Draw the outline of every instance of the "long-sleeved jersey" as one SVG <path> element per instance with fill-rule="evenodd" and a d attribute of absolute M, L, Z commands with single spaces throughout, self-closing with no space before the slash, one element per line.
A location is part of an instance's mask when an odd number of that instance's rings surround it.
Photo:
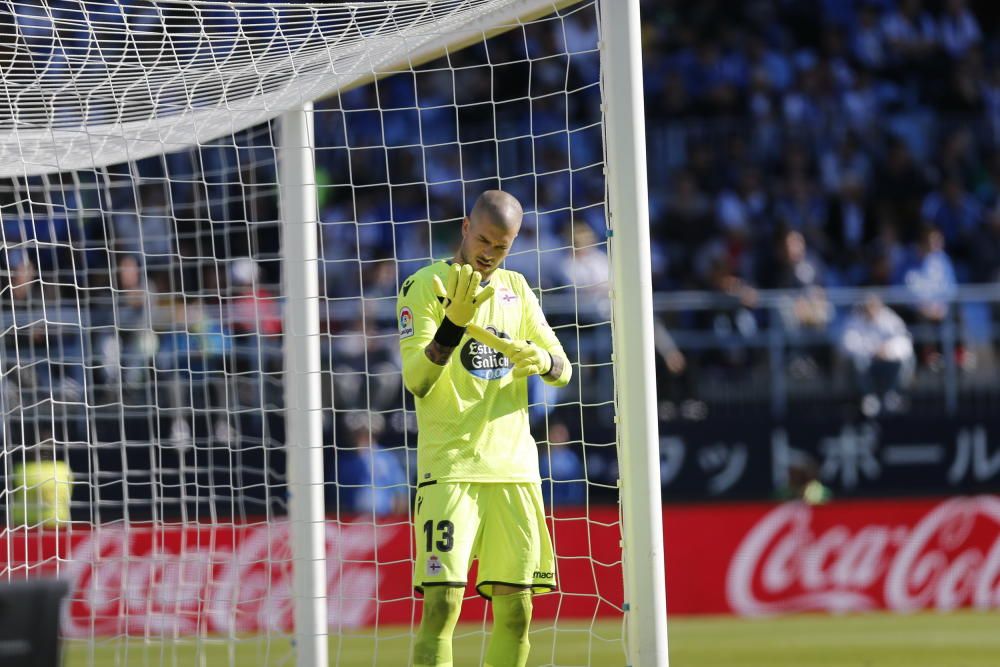
<path fill-rule="evenodd" d="M 466 335 L 430 387 L 424 377 L 429 363 L 424 352 L 444 318 L 444 306 L 432 287 L 434 274 L 445 282 L 450 263 L 440 260 L 416 272 L 401 285 L 397 308 L 404 381 L 415 396 L 418 427 L 418 483 L 433 481 L 493 482 L 540 482 L 536 444 L 529 431 L 527 381 L 512 376 L 512 365 L 504 355 Z M 490 278 L 496 294 L 478 309 L 474 322 L 504 338 L 528 340 L 566 361 L 566 354 L 544 316 L 537 299 L 521 274 L 498 268 Z M 565 361 L 566 372 L 552 384 L 563 385 L 569 380 L 569 363 Z"/>

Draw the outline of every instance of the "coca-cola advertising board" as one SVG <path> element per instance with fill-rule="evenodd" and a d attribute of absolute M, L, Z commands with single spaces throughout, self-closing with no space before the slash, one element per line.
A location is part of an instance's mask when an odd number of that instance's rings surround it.
<path fill-rule="evenodd" d="M 760 615 L 801 611 L 847 612 L 880 609 L 907 612 L 923 609 L 949 610 L 961 607 L 1000 608 L 1000 497 L 977 496 L 935 500 L 835 501 L 819 508 L 799 503 L 724 504 L 668 507 L 664 514 L 668 605 L 670 614 L 717 613 Z M 289 630 L 292 622 L 291 555 L 286 521 L 225 526 L 119 525 L 55 532 L 12 531 L 0 537 L 0 576 L 7 578 L 56 574 L 70 583 L 71 592 L 64 619 L 64 633 L 71 637 L 126 634 L 168 636 L 200 632 L 233 633 Z M 406 520 L 394 519 L 378 522 L 329 522 L 326 530 L 328 612 L 331 628 L 411 622 L 417 610 L 411 591 L 413 539 Z M 588 618 L 619 615 L 623 600 L 618 514 L 614 507 L 592 507 L 588 517 L 575 510 L 559 511 L 551 524 L 558 556 L 559 592 L 536 599 L 536 618 Z M 467 619 L 482 618 L 484 602 L 472 597 L 462 612 Z"/>
<path fill-rule="evenodd" d="M 904 612 L 926 609 L 945 611 L 961 607 L 1000 608 L 1000 499 L 990 495 L 934 500 L 892 500 L 838 501 L 816 508 L 803 503 L 724 505 L 669 508 L 665 520 L 668 607 L 672 613 L 733 613 L 741 615 L 759 615 L 803 611 L 849 612 L 882 609 Z"/>
<path fill-rule="evenodd" d="M 139 636 L 175 636 L 202 632 L 221 633 L 288 632 L 292 627 L 292 557 L 287 520 L 230 525 L 192 525 L 136 523 L 91 527 L 74 524 L 71 530 L 16 530 L 0 533 L 0 578 L 59 576 L 70 583 L 69 602 L 64 612 L 63 633 L 69 637 L 126 635 Z M 367 516 L 353 521 L 329 521 L 326 526 L 327 611 L 330 628 L 349 628 L 381 624 L 410 624 L 418 615 L 418 603 L 412 592 L 413 537 L 406 517 L 381 517 L 375 525 Z M 534 605 L 537 617 L 582 618 L 620 614 L 623 598 L 618 516 L 614 508 L 601 508 L 588 518 L 581 509 L 559 512 L 549 525 L 558 549 L 559 593 L 539 597 Z M 482 619 L 486 602 L 475 594 L 473 569 L 462 616 L 468 620 Z"/>

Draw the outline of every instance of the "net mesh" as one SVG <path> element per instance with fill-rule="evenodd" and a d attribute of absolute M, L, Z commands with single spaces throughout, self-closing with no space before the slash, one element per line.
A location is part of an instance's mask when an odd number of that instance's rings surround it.
<path fill-rule="evenodd" d="M 407 0 L 306 5 L 155 0 L 65 0 L 61 2 L 7 0 L 1 19 L 5 45 L 0 53 L 8 112 L 0 117 L 0 129 L 7 130 L 0 141 L 0 176 L 45 173 L 107 165 L 176 150 L 242 130 L 312 100 L 402 65 L 412 64 L 440 51 L 444 35 L 450 44 L 481 37 L 485 28 L 509 21 L 527 9 L 546 3 L 521 0 Z"/>
<path fill-rule="evenodd" d="M 329 626 L 334 664 L 406 664 L 419 607 L 410 591 L 412 498 L 415 479 L 415 414 L 401 382 L 395 304 L 399 284 L 428 261 L 452 256 L 463 218 L 480 192 L 497 187 L 516 195 L 525 208 L 524 226 L 505 267 L 525 274 L 574 364 L 574 381 L 561 391 L 532 381 L 530 407 L 559 569 L 560 592 L 536 599 L 533 664 L 601 664 L 623 658 L 620 530 L 618 516 L 597 3 L 529 3 L 512 0 L 352 3 L 323 6 L 137 2 L 7 2 L 0 12 L 2 87 L 11 113 L 0 119 L 0 272 L 0 383 L 7 518 L 0 577 L 57 573 L 72 584 L 63 626 L 77 664 L 293 664 L 291 600 L 308 592 L 293 590 L 287 517 L 283 413 L 281 244 L 278 175 L 278 115 L 313 98 L 319 211 L 320 291 Z M 468 597 L 456 639 L 463 661 L 482 657 L 489 624 L 484 602 Z"/>

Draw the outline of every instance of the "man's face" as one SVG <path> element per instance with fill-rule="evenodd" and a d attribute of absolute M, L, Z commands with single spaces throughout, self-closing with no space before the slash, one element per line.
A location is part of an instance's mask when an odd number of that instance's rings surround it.
<path fill-rule="evenodd" d="M 462 232 L 463 238 L 460 250 L 460 259 L 465 263 L 472 264 L 474 268 L 482 274 L 484 280 L 488 279 L 500 265 L 508 254 L 517 235 L 517 230 L 510 230 L 489 221 L 476 220 L 466 216 L 463 223 Z"/>
<path fill-rule="evenodd" d="M 790 264 L 795 264 L 804 260 L 806 255 L 805 248 L 805 241 L 803 236 L 797 232 L 791 232 L 784 238 L 784 252 Z"/>
<path fill-rule="evenodd" d="M 869 298 L 864 302 L 863 311 L 866 318 L 871 321 L 874 321 L 877 317 L 882 307 L 882 303 L 880 300 L 873 298 Z"/>

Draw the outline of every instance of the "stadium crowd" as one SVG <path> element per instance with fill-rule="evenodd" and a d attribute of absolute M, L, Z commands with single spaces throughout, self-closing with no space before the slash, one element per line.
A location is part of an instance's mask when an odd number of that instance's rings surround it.
<path fill-rule="evenodd" d="M 940 338 L 939 328 L 948 320 L 962 332 L 956 364 L 985 372 L 993 365 L 993 313 L 982 303 L 949 304 L 961 283 L 994 283 L 1000 275 L 1000 106 L 995 8 L 986 3 L 869 0 L 854 2 L 655 3 L 649 6 L 645 55 L 647 117 L 651 123 L 651 149 L 668 163 L 651 187 L 656 290 L 702 289 L 721 297 L 719 310 L 672 314 L 671 327 L 708 327 L 719 333 L 752 338 L 765 326 L 780 326 L 792 341 L 799 332 L 826 334 L 857 369 L 859 360 L 850 329 L 857 321 L 848 306 L 835 307 L 826 299 L 826 288 L 898 287 L 906 303 L 893 306 L 909 328 Z M 797 374 L 828 376 L 829 355 L 790 355 Z M 921 343 L 914 354 L 920 367 L 939 372 L 943 364 L 940 346 Z M 757 307 L 760 288 L 789 290 L 787 304 L 767 311 Z M 904 355 L 892 392 L 912 376 L 909 355 Z M 857 385 L 871 404 L 870 378 L 861 373 Z M 700 369 L 727 362 L 725 354 L 702 359 Z M 729 359 L 739 368 L 747 368 L 746 354 Z"/>
<path fill-rule="evenodd" d="M 692 330 L 750 337 L 766 326 L 826 332 L 857 371 L 859 390 L 891 406 L 916 366 L 934 367 L 941 353 L 934 345 L 911 345 L 907 328 L 959 320 L 966 343 L 992 347 L 992 315 L 987 304 L 948 305 L 958 285 L 1000 280 L 1000 35 L 995 28 L 998 13 L 988 2 L 899 0 L 759 0 L 748 2 L 658 0 L 643 3 L 645 82 L 655 291 L 702 290 L 717 307 L 670 313 L 657 337 L 666 375 L 682 377 L 681 395 L 695 391 L 691 374 L 721 368 L 751 374 L 752 357 L 684 350 L 667 331 Z M 362 453 L 388 446 L 398 461 L 369 454 L 329 462 L 359 479 L 381 474 L 394 487 L 413 470 L 401 444 L 408 425 L 400 382 L 394 304 L 399 283 L 431 257 L 448 256 L 467 204 L 483 189 L 501 184 L 527 205 L 524 227 L 508 263 L 554 300 L 567 296 L 577 309 L 552 315 L 581 371 L 565 393 L 590 406 L 609 400 L 606 229 L 594 12 L 578 10 L 560 20 L 538 22 L 428 66 L 329 98 L 316 106 L 317 168 L 322 228 L 324 361 L 330 369 L 328 434 Z M 268 413 L 281 405 L 278 213 L 272 126 L 261 126 L 191 152 L 141 160 L 135 167 L 67 178 L 36 178 L 2 187 L 6 318 L 59 302 L 67 313 L 60 326 L 37 324 L 4 336 L 4 372 L 17 365 L 19 381 L 6 380 L 5 415 L 28 387 L 72 403 L 89 391 L 88 405 L 157 406 L 166 438 L 227 440 L 232 427 L 264 436 Z M 588 416 L 579 409 L 548 414 L 544 408 L 533 411 L 544 441 L 543 468 L 568 481 L 583 478 L 580 442 Z M 870 299 L 856 313 L 828 302 L 827 288 L 896 285 L 911 293 L 911 306 L 894 308 Z M 19 29 L 44 59 L 67 61 L 44 14 L 30 13 Z M 348 506 L 391 512 L 399 497 L 349 494 Z M 758 309 L 761 288 L 792 293 L 786 308 Z M 589 468 L 616 478 L 606 448 L 598 448 Z M 576 503 L 583 489 L 569 483 L 552 494 Z M 359 427 L 360 410 L 377 411 L 380 424 Z M 565 56 L 527 60 L 554 49 Z M 186 418 L 195 406 L 204 426 Z"/>
<path fill-rule="evenodd" d="M 659 3 L 647 32 L 646 84 L 649 118 L 680 133 L 682 154 L 670 160 L 676 165 L 664 187 L 655 188 L 655 236 L 665 256 L 658 278 L 660 288 L 719 288 L 734 278 L 762 287 L 801 287 L 795 271 L 774 270 L 791 262 L 779 239 L 788 229 L 800 232 L 814 276 L 808 283 L 826 285 L 879 285 L 905 281 L 906 271 L 921 264 L 918 244 L 929 227 L 943 234 L 941 263 L 949 266 L 945 281 L 995 281 L 998 262 L 990 243 L 978 243 L 995 235 L 1000 154 L 996 153 L 1000 87 L 997 44 L 963 0 L 929 3 L 907 0 L 894 2 L 699 3 Z"/>

